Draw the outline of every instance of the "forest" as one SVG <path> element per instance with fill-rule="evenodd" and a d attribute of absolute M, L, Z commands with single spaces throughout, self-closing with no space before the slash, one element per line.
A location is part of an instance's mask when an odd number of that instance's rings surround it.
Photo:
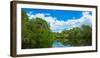
<path fill-rule="evenodd" d="M 29 19 L 26 13 L 27 12 L 22 11 L 21 16 L 22 22 L 21 26 L 22 25 L 21 29 L 22 31 L 21 33 L 22 37 L 21 42 L 22 40 L 22 49 L 26 49 L 39 48 L 52 48 L 52 46 L 53 42 L 57 40 L 61 42 L 62 44 L 66 46 L 66 45 L 70 44 L 69 45 L 73 47 L 74 46 L 88 46 L 92 45 L 92 30 L 91 26 L 85 25 L 80 26 L 82 27 L 75 27 L 69 30 L 63 30 L 61 33 L 53 32 L 52 31 L 50 28 L 50 25 L 43 19 L 39 17 L 31 19 Z"/>

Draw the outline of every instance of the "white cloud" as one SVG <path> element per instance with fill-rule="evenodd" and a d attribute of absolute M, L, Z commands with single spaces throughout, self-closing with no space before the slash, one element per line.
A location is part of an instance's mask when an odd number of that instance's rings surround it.
<path fill-rule="evenodd" d="M 26 14 L 28 15 L 30 19 L 38 17 L 42 18 L 47 21 L 50 25 L 51 30 L 54 32 L 60 32 L 65 29 L 70 29 L 74 27 L 79 27 L 83 24 L 91 25 L 92 17 L 91 19 L 92 16 L 88 13 L 90 12 L 83 12 L 83 16 L 81 18 L 77 19 L 70 19 L 66 21 L 62 21 L 64 20 L 60 21 L 58 20 L 54 17 L 50 16 L 50 14 L 48 14 L 38 13 L 34 15 Z"/>
<path fill-rule="evenodd" d="M 29 16 L 29 20 L 30 19 L 38 17 L 45 18 L 45 14 L 43 14 L 39 13 L 35 15 L 32 15 L 29 13 L 26 14 Z"/>

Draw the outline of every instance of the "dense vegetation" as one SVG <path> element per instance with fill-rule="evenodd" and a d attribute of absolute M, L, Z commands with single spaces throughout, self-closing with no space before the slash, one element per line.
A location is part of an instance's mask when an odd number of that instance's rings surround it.
<path fill-rule="evenodd" d="M 81 28 L 77 27 L 74 28 L 69 30 L 64 30 L 60 33 L 55 33 L 50 30 L 50 26 L 49 25 L 46 21 L 41 18 L 37 17 L 38 18 L 29 19 L 25 12 L 23 10 L 22 13 L 22 19 L 21 17 L 22 21 L 22 49 L 33 48 L 47 48 L 52 47 L 52 43 L 56 40 L 62 41 L 61 42 L 65 45 L 70 44 L 72 46 L 86 46 L 91 45 L 92 35 L 92 30 L 90 26 L 86 25 L 82 25 Z"/>

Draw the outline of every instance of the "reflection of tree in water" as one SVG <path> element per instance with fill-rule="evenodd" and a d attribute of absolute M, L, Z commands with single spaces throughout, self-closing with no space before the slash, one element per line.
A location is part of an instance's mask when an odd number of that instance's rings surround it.
<path fill-rule="evenodd" d="M 49 24 L 43 19 L 41 18 L 37 18 L 39 17 L 35 18 L 29 19 L 26 13 L 26 11 L 25 13 L 22 9 L 22 15 L 21 13 L 22 17 L 21 20 L 22 18 L 22 49 L 26 49 L 37 48 L 47 48 L 52 46 L 53 38 L 53 33 L 51 32 Z"/>
<path fill-rule="evenodd" d="M 22 11 L 22 49 L 37 48 L 42 48 L 57 47 L 62 47 L 77 46 L 88 46 L 92 45 L 92 30 L 91 26 L 85 25 L 84 25 L 79 28 L 80 27 L 75 27 L 69 30 L 62 30 L 62 32 L 60 33 L 52 32 L 48 23 L 48 21 L 47 23 L 44 19 L 40 18 L 37 18 L 29 19 L 25 12 Z"/>
<path fill-rule="evenodd" d="M 69 46 L 71 45 L 67 44 L 62 43 L 65 42 L 67 43 L 68 40 L 63 38 L 66 38 L 66 35 L 65 37 L 59 36 L 57 36 L 57 39 L 53 42 L 52 47 L 56 47 L 54 48 L 59 47 L 71 47 Z"/>

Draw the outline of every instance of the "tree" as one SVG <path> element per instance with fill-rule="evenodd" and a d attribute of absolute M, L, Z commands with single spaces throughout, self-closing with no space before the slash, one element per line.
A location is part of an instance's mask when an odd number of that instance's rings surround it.
<path fill-rule="evenodd" d="M 32 40 L 35 40 L 35 48 L 41 48 L 50 47 L 52 43 L 51 44 L 52 40 L 52 39 L 50 27 L 46 21 L 41 18 L 36 18 L 31 20 L 30 19 L 30 23 L 32 31 L 34 35 L 33 37 L 34 39 Z"/>
<path fill-rule="evenodd" d="M 29 19 L 25 11 L 22 10 L 22 13 L 21 14 L 22 17 L 21 18 L 22 19 L 22 24 L 21 25 L 22 25 L 21 31 L 22 31 L 22 48 L 29 48 L 29 47 L 32 47 L 30 46 L 31 45 L 31 41 L 29 40 L 30 39 L 30 34 L 31 34 L 31 32 L 29 28 Z M 29 45 L 29 46 L 28 45 Z M 28 47 L 27 47 L 28 46 Z"/>
<path fill-rule="evenodd" d="M 53 35 L 55 34 L 51 32 L 49 24 L 43 19 L 38 17 L 37 18 L 29 19 L 27 15 L 23 10 L 22 12 L 22 47 L 23 49 L 30 48 L 45 48 L 53 46 L 52 45 L 52 41 L 53 43 L 55 36 Z"/>
<path fill-rule="evenodd" d="M 86 25 L 82 25 L 82 27 L 81 28 L 77 27 L 75 27 L 69 30 L 65 30 L 61 33 L 63 33 L 63 35 L 67 35 L 68 36 L 64 38 L 68 40 L 69 41 L 64 42 L 65 45 L 66 43 L 71 45 L 72 46 L 89 46 L 93 43 L 91 42 L 92 40 L 92 28 L 90 26 Z"/>
<path fill-rule="evenodd" d="M 52 45 L 55 40 L 59 40 L 65 45 L 70 44 L 68 45 L 75 46 L 88 46 L 92 45 L 92 30 L 91 26 L 85 25 L 80 26 L 82 27 L 75 27 L 69 30 L 64 30 L 60 33 L 58 33 L 52 32 L 48 23 L 48 22 L 43 19 L 39 17 L 34 18 L 30 19 L 29 18 L 26 13 L 26 12 L 22 10 L 21 17 L 22 15 L 21 20 L 22 18 L 22 22 L 21 26 L 22 25 L 21 29 L 22 33 L 22 49 L 38 48 L 45 48 L 52 47 Z"/>
<path fill-rule="evenodd" d="M 87 46 L 90 45 L 92 45 L 92 27 L 91 27 L 87 25 L 83 25 L 82 28 L 82 30 L 83 40 L 84 38 L 83 43 L 85 44 L 82 44 L 86 46 L 87 44 Z"/>

